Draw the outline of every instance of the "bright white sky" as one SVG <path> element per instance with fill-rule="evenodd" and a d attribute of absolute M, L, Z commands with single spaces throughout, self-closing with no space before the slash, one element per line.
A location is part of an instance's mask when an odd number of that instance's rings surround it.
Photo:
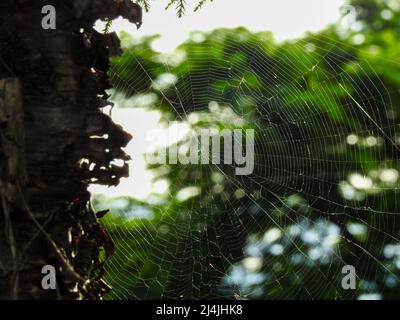
<path fill-rule="evenodd" d="M 150 13 L 144 13 L 143 24 L 138 31 L 134 25 L 122 19 L 115 20 L 110 31 L 126 31 L 136 37 L 160 34 L 161 38 L 154 43 L 154 48 L 163 52 L 168 52 L 187 39 L 190 32 L 197 31 L 208 31 L 218 28 L 232 28 L 243 26 L 252 31 L 272 31 L 276 40 L 282 41 L 301 37 L 306 32 L 316 32 L 323 29 L 328 25 L 338 20 L 340 16 L 340 7 L 344 4 L 344 0 L 215 0 L 211 3 L 207 3 L 200 11 L 194 13 L 192 9 L 197 0 L 187 0 L 188 8 L 185 17 L 178 19 L 173 7 L 169 11 L 164 11 L 167 0 L 153 0 Z M 157 127 L 158 117 L 156 112 L 147 112 L 142 109 L 123 109 L 113 108 L 113 119 L 133 135 L 133 140 L 127 147 L 127 152 L 133 159 L 130 163 L 130 178 L 122 179 L 119 186 L 110 188 L 98 186 L 91 186 L 91 191 L 95 193 L 101 193 L 111 196 L 120 196 L 129 195 L 144 200 L 154 189 L 151 184 L 152 174 L 145 169 L 144 153 L 147 149 L 146 136 Z M 157 185 L 155 189 L 162 189 L 163 185 Z M 97 26 L 101 31 L 101 25 Z"/>
<path fill-rule="evenodd" d="M 143 24 L 139 30 L 127 21 L 123 19 L 118 19 L 113 23 L 112 30 L 117 31 L 125 30 L 135 36 L 161 34 L 162 38 L 156 45 L 157 49 L 163 51 L 173 50 L 176 46 L 186 40 L 189 33 L 193 31 L 208 31 L 218 28 L 232 28 L 243 26 L 252 31 L 272 31 L 278 41 L 301 37 L 307 31 L 319 31 L 329 24 L 338 20 L 340 15 L 340 6 L 344 4 L 344 0 L 215 0 L 206 4 L 199 12 L 193 12 L 193 8 L 197 0 L 186 0 L 188 6 L 186 15 L 179 20 L 173 7 L 165 11 L 166 0 L 150 0 L 152 5 L 150 12 L 144 13 Z"/>

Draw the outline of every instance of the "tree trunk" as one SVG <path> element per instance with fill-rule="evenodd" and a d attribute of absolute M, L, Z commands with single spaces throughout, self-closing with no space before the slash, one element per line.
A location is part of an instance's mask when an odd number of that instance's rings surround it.
<path fill-rule="evenodd" d="M 105 212 L 95 213 L 90 206 L 90 195 L 87 190 L 89 183 L 116 185 L 120 178 L 128 174 L 127 163 L 128 157 L 122 149 L 132 138 L 102 112 L 101 108 L 109 104 L 105 90 L 109 88 L 107 73 L 109 65 L 109 54 L 119 50 L 119 42 L 115 34 L 105 35 L 97 33 L 92 27 L 97 19 L 112 19 L 121 15 L 140 26 L 141 20 L 141 7 L 124 0 L 52 0 L 0 0 L 0 94 L 0 299 L 96 299 L 102 297 L 109 287 L 102 281 L 103 262 L 113 251 L 112 242 L 98 220 Z M 56 271 L 56 290 L 45 290 L 42 286 L 42 268 L 46 265 L 53 265 Z M 56 10 L 56 30 L 42 29 L 43 5 L 53 5 Z M 125 163 L 121 168 L 111 163 L 119 158 Z M 105 252 L 100 259 L 100 251 Z"/>

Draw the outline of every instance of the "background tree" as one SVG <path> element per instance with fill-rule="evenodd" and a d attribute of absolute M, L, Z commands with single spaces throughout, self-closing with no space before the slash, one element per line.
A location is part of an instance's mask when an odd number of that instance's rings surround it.
<path fill-rule="evenodd" d="M 109 104 L 105 90 L 110 87 L 107 78 L 110 51 L 114 53 L 119 50 L 116 34 L 101 35 L 92 28 L 97 19 L 113 18 L 122 15 L 137 24 L 141 24 L 141 10 L 139 6 L 126 1 L 23 1 L 16 1 L 2 1 L 0 5 L 1 24 L 0 45 L 1 110 L 0 187 L 1 205 L 0 214 L 0 297 L 4 299 L 28 299 L 51 298 L 67 299 L 86 298 L 99 298 L 109 289 L 101 278 L 103 261 L 99 256 L 102 249 L 107 257 L 113 250 L 112 243 L 98 219 L 103 213 L 95 213 L 90 204 L 90 195 L 87 190 L 88 183 L 117 184 L 121 176 L 127 176 L 126 155 L 121 148 L 132 138 L 101 112 L 101 108 Z M 44 265 L 54 265 L 57 273 L 57 290 L 44 290 L 41 286 L 42 275 L 41 270 Z M 42 9 L 43 5 L 53 5 L 56 9 L 57 26 L 55 30 L 42 30 Z M 122 167 L 111 164 L 116 158 L 124 161 Z"/>

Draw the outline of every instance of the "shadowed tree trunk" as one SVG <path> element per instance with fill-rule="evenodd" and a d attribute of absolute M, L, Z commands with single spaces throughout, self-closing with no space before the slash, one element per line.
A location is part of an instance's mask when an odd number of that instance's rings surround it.
<path fill-rule="evenodd" d="M 132 138 L 102 112 L 100 108 L 110 105 L 107 101 L 109 54 L 119 53 L 119 42 L 115 34 L 101 35 L 91 28 L 97 19 L 112 19 L 121 15 L 137 25 L 141 24 L 141 8 L 126 0 L 73 0 L 69 1 L 17 0 L 1 0 L 0 5 L 0 239 L 0 299 L 98 299 L 109 289 L 102 279 L 102 263 L 113 251 L 112 242 L 98 220 L 105 212 L 95 213 L 90 206 L 90 195 L 87 190 L 89 183 L 113 185 L 128 174 L 127 163 L 128 157 L 122 149 Z M 41 283 L 43 275 L 41 271 L 44 265 L 52 265 L 56 268 L 57 290 L 43 290 Z M 56 30 L 46 30 L 42 29 L 42 9 L 43 5 L 53 5 L 56 10 Z M 121 168 L 111 163 L 119 158 L 125 163 Z"/>

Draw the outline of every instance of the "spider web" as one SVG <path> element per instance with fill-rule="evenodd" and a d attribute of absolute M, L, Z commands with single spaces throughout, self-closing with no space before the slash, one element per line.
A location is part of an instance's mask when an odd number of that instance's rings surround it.
<path fill-rule="evenodd" d="M 162 199 L 148 201 L 134 207 L 152 213 L 147 217 L 132 217 L 123 210 L 112 214 L 116 219 L 108 219 L 105 223 L 117 247 L 117 254 L 107 261 L 107 279 L 113 286 L 111 297 L 116 299 L 177 298 L 193 299 L 210 298 L 250 299 L 257 298 L 288 299 L 297 298 L 359 298 L 368 293 L 389 298 L 397 284 L 400 262 L 397 193 L 399 139 L 396 135 L 397 124 L 393 115 L 392 95 L 367 59 L 352 60 L 349 54 L 358 50 L 325 36 L 314 36 L 292 43 L 275 55 L 276 48 L 268 45 L 262 35 L 248 35 L 239 42 L 234 41 L 235 31 L 213 34 L 213 42 L 196 39 L 197 45 L 177 64 L 181 70 L 188 70 L 166 86 L 160 88 L 158 75 L 176 73 L 176 66 L 164 55 L 157 56 L 157 65 L 140 58 L 140 52 L 128 48 L 109 73 L 117 92 L 155 90 L 159 97 L 151 108 L 157 110 L 168 106 L 179 122 L 187 122 L 193 112 L 208 117 L 210 128 L 221 122 L 243 123 L 256 131 L 254 172 L 248 176 L 233 175 L 234 165 L 167 165 L 166 177 L 174 181 Z M 344 265 L 354 265 L 357 278 L 357 290 L 344 290 L 341 284 Z M 183 200 L 176 200 L 181 190 L 196 190 Z"/>

